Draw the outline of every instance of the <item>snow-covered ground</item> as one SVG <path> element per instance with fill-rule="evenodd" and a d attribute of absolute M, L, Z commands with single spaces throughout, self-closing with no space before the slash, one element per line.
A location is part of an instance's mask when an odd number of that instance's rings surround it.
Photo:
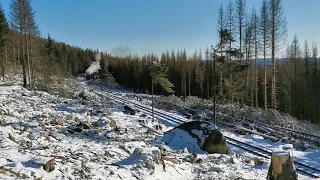
<path fill-rule="evenodd" d="M 254 165 L 251 160 L 253 155 L 231 146 L 231 151 L 241 156 L 200 153 L 196 156 L 202 160 L 198 163 L 190 163 L 192 153 L 186 149 L 178 150 L 164 144 L 161 136 L 155 134 L 140 124 L 154 128 L 161 126 L 162 132 L 170 129 L 158 120 L 152 122 L 152 118 L 142 115 L 141 111 L 134 115 L 124 112 L 123 107 L 99 96 L 92 91 L 85 90 L 78 99 L 64 99 L 42 92 L 27 90 L 14 83 L 6 84 L 0 84 L 0 179 L 41 179 L 153 179 L 181 179 L 185 180 L 192 179 L 265 179 L 270 161 L 262 159 L 263 165 Z M 294 151 L 295 158 L 303 160 L 307 163 L 312 163 L 315 167 L 320 168 L 320 152 L 309 148 L 306 152 Z M 240 136 L 224 130 L 227 135 L 239 138 L 243 141 L 270 148 L 275 148 L 282 144 L 274 143 L 257 136 Z M 42 166 L 53 158 L 55 169 L 51 172 L 46 172 Z M 159 152 L 171 158 L 158 163 L 157 152 Z M 299 175 L 299 179 L 309 179 L 305 176 Z"/>

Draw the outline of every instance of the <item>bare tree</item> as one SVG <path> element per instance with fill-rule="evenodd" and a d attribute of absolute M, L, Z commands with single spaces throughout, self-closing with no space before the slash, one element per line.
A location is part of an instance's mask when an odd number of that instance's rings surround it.
<path fill-rule="evenodd" d="M 309 101 L 308 90 L 309 92 L 308 88 L 309 82 L 308 84 L 309 80 L 309 66 L 308 68 L 309 64 L 309 59 L 310 55 L 309 46 L 307 39 L 306 38 L 304 45 L 304 51 L 305 67 L 305 80 L 304 85 L 305 83 L 304 98 L 304 111 L 305 117 L 307 116 L 308 112 L 307 113 L 308 109 L 308 103 Z"/>
<path fill-rule="evenodd" d="M 253 34 L 252 29 L 252 25 L 251 23 L 252 22 L 248 23 L 245 29 L 245 47 L 245 52 L 246 56 L 245 57 L 246 61 L 246 65 L 249 65 L 247 66 L 252 67 L 251 57 L 251 53 L 252 37 Z M 247 68 L 246 71 L 246 94 L 250 96 L 249 80 L 250 68 Z M 252 100 L 251 102 L 253 102 Z"/>
<path fill-rule="evenodd" d="M 225 17 L 226 25 L 227 30 L 229 31 L 232 37 L 235 32 L 235 19 L 234 14 L 235 16 L 235 10 L 233 2 L 230 0 L 227 6 Z M 233 51 L 232 50 L 232 45 L 233 41 L 231 39 L 229 42 L 229 52 Z M 229 60 L 231 60 L 231 53 L 229 53 Z"/>
<path fill-rule="evenodd" d="M 210 80 L 209 76 L 210 78 L 208 71 L 209 73 L 209 61 L 210 55 L 209 48 L 207 47 L 205 52 L 206 62 L 206 73 L 207 71 L 206 76 L 206 88 L 207 86 L 206 96 L 209 100 L 210 97 Z"/>
<path fill-rule="evenodd" d="M 319 51 L 318 50 L 317 44 L 314 42 L 313 41 L 312 48 L 312 56 L 314 63 L 314 77 L 316 77 L 317 67 L 318 66 L 317 63 L 317 59 Z"/>
<path fill-rule="evenodd" d="M 263 52 L 264 66 L 263 86 L 264 88 L 264 109 L 267 109 L 267 103 L 268 105 L 267 96 L 267 67 L 266 63 L 267 51 L 269 49 L 270 35 L 270 30 L 269 11 L 267 0 L 264 0 L 261 7 L 260 12 L 259 31 L 259 35 L 261 40 Z"/>
<path fill-rule="evenodd" d="M 312 58 L 314 62 L 313 75 L 313 81 L 312 86 L 313 84 L 313 90 L 314 98 L 312 98 L 314 108 L 315 107 L 319 112 L 320 107 L 319 103 L 317 101 L 319 97 L 318 93 L 317 92 L 319 88 L 318 84 L 317 82 L 319 81 L 317 77 L 318 77 L 318 69 L 317 65 L 318 57 L 318 53 L 319 53 L 317 45 L 315 42 L 313 42 L 312 47 Z M 314 119 L 317 119 L 317 116 L 320 115 L 316 113 L 314 116 Z"/>
<path fill-rule="evenodd" d="M 270 14 L 270 20 L 271 40 L 271 48 L 272 68 L 272 75 L 271 96 L 271 108 L 275 109 L 277 108 L 277 104 L 276 99 L 277 101 L 276 92 L 276 66 L 275 62 L 276 54 L 280 47 L 282 46 L 286 39 L 287 31 L 287 23 L 286 19 L 284 15 L 284 10 L 282 6 L 281 0 L 269 0 Z"/>
<path fill-rule="evenodd" d="M 7 37 L 9 32 L 9 28 L 7 20 L 5 16 L 5 14 L 2 6 L 0 3 L 0 55 L 2 63 L 2 76 L 4 79 L 5 73 L 5 54 L 7 54 L 6 51 L 6 45 Z"/>
<path fill-rule="evenodd" d="M 298 66 L 298 62 L 300 54 L 300 45 L 297 36 L 295 35 L 291 45 L 291 51 L 293 60 L 294 68 L 294 81 L 292 98 L 292 102 L 296 102 L 297 90 L 297 79 L 298 73 L 297 75 Z M 293 108 L 293 112 L 295 112 L 297 106 L 294 103 Z"/>
<path fill-rule="evenodd" d="M 219 47 L 220 55 L 222 58 L 223 54 L 223 45 L 222 47 L 223 40 L 223 36 L 220 35 L 220 33 L 222 33 L 225 28 L 225 16 L 223 8 L 223 7 L 221 4 L 218 14 L 218 20 L 217 18 L 218 24 L 218 37 L 220 38 Z M 223 97 L 223 73 L 222 68 L 220 68 L 219 75 L 220 78 L 219 83 L 219 94 L 222 99 Z"/>
<path fill-rule="evenodd" d="M 245 24 L 246 10 L 246 0 L 236 0 L 236 9 L 237 29 L 237 33 L 239 37 L 239 52 L 242 53 L 243 53 L 242 50 L 243 32 L 243 28 L 245 28 L 246 22 Z M 241 59 L 242 61 L 242 58 Z"/>
<path fill-rule="evenodd" d="M 11 0 L 10 9 L 10 17 L 12 25 L 13 28 L 20 33 L 20 53 L 22 53 L 22 56 L 20 56 L 22 61 L 23 71 L 23 84 L 25 88 L 27 85 L 27 70 L 30 78 L 31 71 L 30 54 L 30 52 L 29 54 L 30 48 L 30 35 L 40 34 L 39 33 L 38 26 L 36 25 L 34 17 L 35 17 L 35 13 L 31 5 L 31 0 Z M 31 84 L 31 79 L 29 79 L 29 84 Z"/>
<path fill-rule="evenodd" d="M 252 16 L 252 25 L 253 35 L 254 53 L 254 86 L 255 106 L 257 107 L 259 106 L 258 101 L 258 78 L 257 71 L 258 49 L 258 35 L 259 31 L 258 28 L 259 18 L 257 12 L 255 8 L 253 8 L 251 18 Z"/>

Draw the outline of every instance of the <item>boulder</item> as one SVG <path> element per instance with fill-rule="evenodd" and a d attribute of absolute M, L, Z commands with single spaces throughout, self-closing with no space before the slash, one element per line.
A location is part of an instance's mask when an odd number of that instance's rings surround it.
<path fill-rule="evenodd" d="M 186 117 L 188 119 L 192 119 L 192 114 L 187 114 Z"/>
<path fill-rule="evenodd" d="M 135 115 L 137 111 L 134 106 L 133 104 L 123 103 L 124 108 L 125 110 L 130 112 L 130 115 Z"/>
<path fill-rule="evenodd" d="M 192 121 L 193 122 L 188 122 L 176 127 L 168 132 L 165 133 L 162 140 L 172 148 L 177 150 L 181 150 L 187 148 L 189 152 L 200 153 L 204 151 L 211 154 L 215 153 L 222 154 L 229 154 L 229 149 L 227 144 L 226 139 L 214 124 L 210 122 Z"/>

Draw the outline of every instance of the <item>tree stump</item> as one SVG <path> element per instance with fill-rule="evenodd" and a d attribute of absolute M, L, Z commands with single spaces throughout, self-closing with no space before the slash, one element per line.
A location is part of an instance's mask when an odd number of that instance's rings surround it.
<path fill-rule="evenodd" d="M 285 148 L 280 150 L 274 150 L 272 154 L 271 164 L 270 165 L 268 173 L 267 179 L 274 180 L 297 180 L 298 178 L 298 176 L 295 168 L 293 159 L 292 154 L 292 149 L 287 147 L 283 147 Z"/>

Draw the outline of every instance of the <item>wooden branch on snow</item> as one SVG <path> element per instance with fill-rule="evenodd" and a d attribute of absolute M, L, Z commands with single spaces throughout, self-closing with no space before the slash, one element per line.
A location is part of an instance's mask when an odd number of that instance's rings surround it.
<path fill-rule="evenodd" d="M 252 134 L 256 134 L 268 139 L 272 140 L 273 141 L 277 141 L 280 139 L 272 136 L 269 136 L 255 131 L 253 131 L 249 129 L 242 127 L 234 125 L 229 123 L 223 122 L 218 122 L 224 124 L 225 124 L 225 125 L 233 127 L 237 129 L 238 130 L 248 132 Z"/>
<path fill-rule="evenodd" d="M 169 161 L 175 164 L 178 164 L 178 161 L 173 158 L 168 157 L 166 156 L 162 156 L 161 159 L 167 161 Z"/>
<path fill-rule="evenodd" d="M 248 132 L 254 134 L 258 135 L 271 140 L 275 142 L 279 140 L 280 139 L 272 136 L 267 135 L 254 131 L 248 129 L 243 127 L 238 126 L 237 128 L 236 126 L 236 129 Z"/>

